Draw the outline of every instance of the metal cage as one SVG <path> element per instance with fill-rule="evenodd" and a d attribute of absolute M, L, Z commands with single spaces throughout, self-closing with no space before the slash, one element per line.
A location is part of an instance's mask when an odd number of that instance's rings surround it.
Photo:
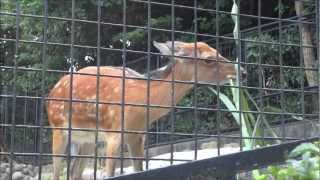
<path fill-rule="evenodd" d="M 0 72 L 1 83 L 0 92 L 0 180 L 25 178 L 30 179 L 79 179 L 107 179 L 103 167 L 113 160 L 113 179 L 226 179 L 235 179 L 240 172 L 249 171 L 285 161 L 285 153 L 302 142 L 319 140 L 320 115 L 319 82 L 320 4 L 318 0 L 286 0 L 228 1 L 138 0 L 108 1 L 102 0 L 80 1 L 73 0 L 69 2 L 44 0 L 22 1 L 1 0 L 0 5 L 0 43 L 1 47 Z M 211 73 L 201 71 L 202 64 L 213 58 L 217 66 L 217 77 L 228 76 L 218 69 L 232 63 L 237 77 L 228 83 L 203 81 L 198 74 Z M 175 76 L 178 71 L 175 62 L 185 63 L 196 62 L 190 72 L 191 80 L 179 79 Z M 59 153 L 53 153 L 52 146 L 55 132 L 62 132 L 66 148 Z M 201 42 L 218 51 L 210 59 L 202 58 Z M 136 144 L 129 140 L 141 137 L 143 155 L 135 157 L 132 153 Z M 64 96 L 53 96 L 49 93 L 60 87 L 63 77 L 67 77 Z M 153 41 L 166 42 L 172 52 L 164 54 L 153 45 Z M 177 53 L 180 43 L 187 43 L 194 48 L 191 55 Z M 126 84 L 132 82 L 145 85 L 145 92 L 139 92 L 139 88 L 126 89 Z M 49 124 L 48 119 L 60 113 L 62 117 L 60 125 Z M 150 87 L 155 83 L 168 87 L 170 91 L 153 93 L 158 88 Z M 134 175 L 131 162 L 143 165 L 143 171 Z M 177 103 L 175 98 L 180 91 L 177 87 L 190 87 L 184 94 Z M 57 103 L 60 108 L 49 114 L 46 109 L 49 103 Z M 113 139 L 118 142 L 113 155 L 107 153 Z M 88 136 L 94 136 L 92 142 L 76 143 L 75 138 L 84 139 Z M 100 95 L 110 91 L 112 97 L 118 97 L 117 101 L 108 100 Z M 99 87 L 112 82 L 121 84 L 105 90 Z M 96 67 L 95 73 L 78 71 L 88 66 Z M 66 163 L 52 165 L 52 158 L 62 158 Z M 79 91 L 93 94 L 94 98 L 77 96 Z M 135 96 L 144 96 L 144 101 L 125 101 Z M 167 99 L 168 103 L 152 103 L 155 98 Z M 133 125 L 128 125 L 129 119 L 135 116 L 140 113 Z M 59 176 L 53 177 L 54 168 L 60 168 Z M 82 112 L 80 106 L 92 107 L 90 111 Z M 90 116 L 95 120 L 85 121 L 75 120 Z M 89 85 L 93 83 L 92 89 L 84 90 L 82 84 Z M 114 122 L 103 116 L 113 113 Z M 114 135 L 109 141 L 99 139 Z M 158 117 L 154 114 L 163 111 L 167 112 Z M 116 107 L 116 113 L 111 112 L 110 107 Z M 241 72 L 246 70 L 246 78 Z M 113 90 L 118 87 L 118 94 Z M 134 128 L 138 123 L 140 128 Z"/>

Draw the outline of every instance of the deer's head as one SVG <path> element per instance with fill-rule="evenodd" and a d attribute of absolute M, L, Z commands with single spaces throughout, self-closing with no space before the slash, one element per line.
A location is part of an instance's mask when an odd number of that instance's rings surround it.
<path fill-rule="evenodd" d="M 236 78 L 236 74 L 235 65 L 230 61 L 222 56 L 217 50 L 211 47 L 207 44 L 203 42 L 191 43 L 187 43 L 176 41 L 175 42 L 167 41 L 166 43 L 162 43 L 154 42 L 154 46 L 159 50 L 161 54 L 169 56 L 173 54 L 175 56 L 184 56 L 182 57 L 176 57 L 172 59 L 176 64 L 184 77 L 188 76 L 190 81 L 195 79 L 195 66 L 197 63 L 197 77 L 198 81 L 202 82 L 213 83 L 217 83 L 224 84 L 228 79 L 232 79 Z"/>

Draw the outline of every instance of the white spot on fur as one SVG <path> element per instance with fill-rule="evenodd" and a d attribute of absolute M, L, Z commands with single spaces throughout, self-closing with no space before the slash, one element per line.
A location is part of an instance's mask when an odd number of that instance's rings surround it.
<path fill-rule="evenodd" d="M 92 96 L 88 98 L 91 100 L 95 100 L 96 99 L 96 95 L 92 95 Z"/>
<path fill-rule="evenodd" d="M 114 114 L 115 114 L 113 110 L 110 110 L 108 114 L 110 115 L 108 116 L 114 116 Z"/>
<path fill-rule="evenodd" d="M 53 112 L 53 110 L 49 110 L 49 112 L 48 112 L 51 117 L 54 113 Z"/>
<path fill-rule="evenodd" d="M 60 115 L 60 118 L 64 118 L 64 114 L 62 112 L 58 115 Z"/>
<path fill-rule="evenodd" d="M 56 103 L 51 106 L 56 109 L 57 109 L 62 105 L 60 104 Z"/>
<path fill-rule="evenodd" d="M 114 90 L 114 92 L 117 92 L 115 93 L 119 92 L 120 88 L 119 87 L 115 87 Z"/>
<path fill-rule="evenodd" d="M 64 86 L 66 87 L 67 84 L 69 84 L 67 80 L 64 80 L 63 85 Z"/>
<path fill-rule="evenodd" d="M 57 91 L 57 93 L 61 93 L 62 92 L 62 88 L 60 87 Z"/>

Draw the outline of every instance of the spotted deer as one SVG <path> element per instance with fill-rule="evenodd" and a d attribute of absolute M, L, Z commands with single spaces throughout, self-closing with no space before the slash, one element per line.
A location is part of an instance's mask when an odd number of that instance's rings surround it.
<path fill-rule="evenodd" d="M 191 83 L 171 83 L 173 76 L 176 81 L 194 81 L 218 84 L 224 84 L 229 79 L 233 79 L 236 75 L 235 66 L 220 54 L 213 48 L 203 42 L 191 43 L 187 43 L 175 41 L 163 43 L 154 42 L 153 45 L 159 50 L 161 55 L 166 55 L 170 56 L 173 52 L 176 57 L 172 57 L 168 65 L 153 72 L 154 76 L 162 78 L 166 81 L 153 81 L 147 82 L 146 76 L 128 68 L 124 69 L 125 77 L 137 79 L 125 79 L 125 83 L 123 87 L 123 71 L 122 67 L 100 66 L 99 88 L 97 85 L 97 67 L 87 67 L 79 70 L 77 74 L 73 74 L 72 89 L 70 92 L 70 75 L 66 75 L 61 78 L 50 92 L 47 106 L 47 110 L 49 122 L 53 128 L 52 151 L 53 154 L 64 154 L 68 143 L 68 131 L 57 127 L 69 128 L 69 114 L 71 111 L 70 123 L 72 128 L 77 128 L 96 129 L 96 126 L 104 130 L 114 130 L 111 132 L 99 132 L 98 137 L 107 143 L 106 152 L 107 157 L 114 157 L 119 155 L 119 149 L 121 142 L 121 133 L 114 132 L 116 130 L 120 131 L 122 127 L 122 109 L 121 104 L 124 91 L 124 110 L 123 129 L 130 131 L 146 131 L 146 119 L 148 118 L 150 124 L 156 121 L 170 111 L 170 108 L 161 108 L 153 106 L 149 106 L 149 117 L 146 117 L 147 108 L 143 106 L 136 106 L 133 104 L 146 104 L 169 107 L 179 102 L 194 85 Z M 123 137 L 123 142 L 128 145 L 128 149 L 131 157 L 144 158 L 144 134 L 125 133 Z M 71 143 L 75 143 L 84 146 L 88 143 L 95 142 L 95 132 L 71 130 Z M 53 157 L 53 179 L 58 180 L 60 172 L 62 157 Z M 108 176 L 114 176 L 116 159 L 107 159 L 105 170 Z M 84 166 L 84 162 L 79 162 L 76 165 L 78 169 L 76 173 L 71 174 L 71 179 L 80 179 Z M 143 171 L 142 161 L 136 158 L 133 162 L 134 171 Z M 72 100 L 76 100 L 70 105 L 70 94 L 72 94 Z M 195 72 L 195 66 L 197 63 L 197 75 Z M 66 101 L 58 101 L 53 99 L 63 99 Z M 99 105 L 95 105 L 98 97 Z M 97 87 L 99 92 L 97 97 Z M 99 113 L 99 118 L 95 117 Z M 150 95 L 148 99 L 147 94 Z"/>

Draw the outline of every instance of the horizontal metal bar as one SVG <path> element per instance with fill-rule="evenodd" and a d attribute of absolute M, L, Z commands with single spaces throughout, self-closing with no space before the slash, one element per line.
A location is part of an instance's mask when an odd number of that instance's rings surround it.
<path fill-rule="evenodd" d="M 237 40 L 243 42 L 248 42 L 260 44 L 288 46 L 298 47 L 315 48 L 317 47 L 314 45 L 310 45 L 302 44 L 300 47 L 300 44 L 296 44 L 280 42 L 271 42 L 258 40 L 242 39 L 244 38 L 235 39 L 232 37 L 223 36 L 223 35 L 220 36 L 208 34 L 197 33 L 198 36 L 223 39 L 228 40 Z M 71 46 L 71 44 L 67 43 L 57 43 L 48 41 L 47 45 L 56 45 L 67 46 Z M 21 39 L 22 44 L 23 43 L 30 43 L 43 44 L 43 42 L 41 41 L 25 40 Z M 190 32 L 175 30 L 174 32 L 178 34 L 181 33 L 181 34 L 190 35 L 196 35 L 192 32 Z M 96 46 L 84 45 L 74 44 L 74 47 L 84 47 L 96 49 L 97 48 Z M 123 50 L 115 48 L 100 47 L 101 50 L 110 50 L 117 51 L 121 52 Z M 171 30 L 164 29 L 158 28 L 152 28 L 150 29 L 156 31 L 171 32 Z M 148 53 L 143 51 L 138 51 L 127 49 L 128 52 L 138 52 L 146 54 Z M 14 40 L 10 38 L 0 38 L 0 40 L 10 41 Z M 146 29 L 142 26 L 134 26 L 134 28 Z M 151 51 L 150 54 L 154 54 Z"/>
<path fill-rule="evenodd" d="M 299 70 L 304 69 L 302 70 L 317 71 L 318 69 L 319 68 L 314 68 L 298 66 L 279 65 L 275 64 L 267 64 L 263 63 L 261 64 L 257 63 L 241 62 L 240 61 L 240 65 L 243 66 L 249 66 L 247 65 L 254 66 L 260 66 L 266 68 L 275 68 L 294 69 Z M 18 70 L 35 71 L 41 71 L 41 69 L 39 68 L 33 68 L 21 67 L 17 67 Z M 68 73 L 69 75 L 70 72 L 66 70 L 59 70 L 49 69 L 45 71 L 47 72 L 66 73 Z M 233 61 L 215 60 L 217 62 L 227 64 L 239 64 Z M 126 77 L 124 78 L 131 79 L 135 79 L 148 80 L 147 78 L 146 74 L 141 74 L 146 76 L 146 77 Z M 86 75 L 93 76 L 97 76 L 97 74 L 90 74 L 86 73 L 74 72 L 74 74 Z M 117 76 L 100 74 L 99 76 L 110 77 L 115 77 L 122 78 L 122 76 Z M 169 80 L 158 79 L 150 77 L 150 80 L 155 80 L 171 82 L 173 81 Z M 0 68 L 7 69 L 13 69 L 13 67 L 12 66 L 8 66 L 2 65 Z M 175 57 L 187 59 L 193 59 L 195 58 L 180 56 L 172 56 Z M 198 58 L 200 60 L 206 60 L 208 59 Z M 183 82 L 194 82 L 192 81 L 180 81 Z M 140 60 L 144 60 L 142 57 Z M 160 55 L 158 54 L 153 54 L 156 55 Z"/>
<path fill-rule="evenodd" d="M 276 22 L 266 23 L 261 25 L 257 27 L 248 28 L 240 31 L 242 32 L 240 33 L 245 34 L 256 33 L 260 27 L 262 29 L 267 29 L 265 30 L 261 30 L 261 32 L 269 32 L 267 31 L 272 30 L 279 29 L 279 21 L 274 21 Z M 315 12 L 301 16 L 303 17 L 300 17 L 312 21 L 315 17 Z M 290 26 L 299 24 L 299 22 L 295 22 L 297 23 L 288 22 L 285 24 L 286 22 L 281 22 L 282 24 L 281 26 L 282 28 Z M 293 16 L 295 17 L 286 18 L 291 20 L 298 19 L 298 21 L 299 21 L 299 17 L 297 16 Z M 303 22 L 305 21 L 303 20 L 302 20 Z"/>
<path fill-rule="evenodd" d="M 41 156 L 44 157 L 61 157 L 68 158 L 66 157 L 75 158 L 88 158 L 95 159 L 93 158 L 102 159 L 115 159 L 120 160 L 118 159 L 133 160 L 145 160 L 145 158 L 139 157 L 126 157 L 120 158 L 120 156 L 103 156 L 85 155 L 74 155 L 72 154 L 69 156 L 65 154 L 55 154 L 45 153 L 41 153 Z M 22 153 L 16 152 L 12 152 L 13 155 L 14 153 L 14 156 L 35 156 L 35 157 L 40 155 L 40 153 L 28 153 L 26 152 Z M 170 159 L 160 158 L 150 158 L 150 160 L 157 161 L 170 161 Z M 189 162 L 193 160 L 181 159 L 173 159 L 176 161 L 185 162 Z M 10 153 L 11 152 L 0 152 L 0 155 L 9 155 Z"/>
<path fill-rule="evenodd" d="M 241 13 L 235 14 L 233 14 L 228 11 L 216 10 L 212 9 L 202 8 L 191 6 L 182 5 L 165 3 L 155 2 L 154 1 L 149 3 L 156 5 L 161 5 L 170 7 L 174 7 L 188 9 L 194 10 L 195 9 L 204 12 L 217 13 L 229 15 L 239 15 L 240 17 L 255 18 L 260 18 L 263 20 L 271 20 L 285 22 L 301 23 L 306 24 L 310 24 L 315 25 L 316 23 L 312 21 L 294 20 L 291 18 L 277 18 L 264 16 L 260 16 L 248 14 Z M 97 21 L 93 21 L 80 19 L 75 19 L 64 17 L 46 16 L 42 15 L 26 14 L 24 14 L 23 13 L 19 16 L 23 17 L 43 18 L 46 17 L 49 19 L 62 20 L 66 21 L 70 21 L 74 20 L 74 22 L 76 22 L 98 23 Z M 16 13 L 8 12 L 4 11 L 0 11 L 0 15 L 7 15 L 16 16 Z M 100 22 L 103 26 L 104 24 L 123 25 L 124 25 L 128 27 L 131 25 L 125 24 L 117 23 L 112 23 Z M 130 1 L 143 3 L 147 4 L 148 2 L 147 1 L 139 0 L 130 0 Z"/>
<path fill-rule="evenodd" d="M 115 133 L 137 134 L 161 135 L 165 135 L 184 136 L 188 136 L 193 137 L 194 135 L 193 133 L 189 133 L 171 132 L 164 132 L 160 131 L 156 132 L 148 131 L 126 130 L 120 130 L 104 129 L 84 128 L 76 128 L 72 127 L 70 128 L 71 132 L 75 131 L 79 131 L 92 132 L 92 133 L 96 132 Z M 259 137 L 249 137 L 234 135 L 222 135 L 208 134 L 198 133 L 197 137 L 202 138 L 200 137 L 207 138 L 211 137 L 213 138 L 215 137 L 237 139 L 253 139 L 260 140 L 258 139 L 265 140 L 283 140 L 283 138 L 271 137 L 267 136 Z M 51 130 L 56 129 L 68 131 L 70 129 L 66 127 L 60 127 L 42 126 L 43 129 L 46 129 Z M 30 125 L 16 125 L 17 128 L 40 128 L 40 126 Z M 287 140 L 300 140 L 300 138 L 296 138 L 288 136 L 284 138 Z M 10 127 L 13 125 L 9 124 L 2 123 L 1 125 L 0 123 L 0 127 Z"/>
<path fill-rule="evenodd" d="M 142 180 L 162 180 L 165 176 L 165 179 L 184 180 L 199 175 L 202 177 L 224 179 L 233 173 L 252 170 L 268 166 L 268 165 L 284 163 L 286 160 L 288 152 L 295 148 L 299 144 L 307 142 L 312 142 L 320 139 L 318 138 L 313 138 L 280 144 L 253 150 L 245 151 L 229 155 L 225 155 L 208 159 L 195 161 L 183 164 L 177 165 L 173 165 L 169 167 L 160 168 L 128 175 L 124 175 L 116 177 L 111 177 L 107 180 Z"/>
<path fill-rule="evenodd" d="M 319 86 L 307 86 L 309 87 L 304 87 L 304 88 L 303 92 L 306 93 L 318 93 Z M 286 92 L 284 91 L 281 92 L 273 93 L 265 95 L 262 95 L 261 98 L 273 98 L 281 95 L 282 92 Z M 252 99 L 257 100 L 259 100 L 257 99 L 261 97 L 259 97 L 255 97 Z M 315 91 L 311 91 L 310 89 L 315 89 Z M 301 93 L 301 90 L 297 90 L 298 93 L 300 91 Z"/>
<path fill-rule="evenodd" d="M 242 113 L 262 114 L 273 115 L 288 115 L 301 116 L 304 114 L 300 113 L 291 113 L 287 112 L 283 113 L 278 112 L 258 111 L 254 111 L 252 110 L 248 111 L 240 110 L 242 111 L 237 110 L 233 110 L 212 108 L 201 107 L 197 107 L 197 110 L 202 111 L 215 111 L 228 112 L 233 113 L 231 112 Z M 169 109 L 173 107 L 176 109 L 194 109 L 193 105 L 189 107 L 185 106 L 172 106 L 158 105 L 139 103 L 124 103 L 125 106 L 142 107 L 146 107 L 148 106 L 152 108 L 164 108 Z M 91 103 L 95 104 L 96 102 L 94 101 L 78 99 L 72 99 L 71 101 L 74 103 Z M 67 98 L 66 98 L 45 98 L 46 101 L 62 101 L 67 102 L 71 100 Z M 116 105 L 121 106 L 121 102 L 108 102 L 100 101 L 99 104 L 106 105 Z M 15 96 L 11 95 L 0 95 L 0 97 L 4 97 L 8 98 L 9 97 L 13 98 Z M 311 116 L 319 113 L 304 113 L 305 116 Z M 25 96 L 18 96 L 17 94 L 16 98 L 27 97 Z M 41 97 L 33 97 L 36 99 L 41 99 Z"/>
<path fill-rule="evenodd" d="M 176 4 L 166 3 L 151 1 L 150 4 L 160 5 L 177 8 L 189 9 L 193 10 L 196 9 L 197 11 L 201 11 L 213 13 L 219 13 L 229 15 L 237 15 L 245 17 L 258 18 L 260 18 L 264 20 L 274 20 L 281 21 L 296 22 L 300 22 L 302 21 L 287 19 L 289 18 L 283 19 L 285 18 L 277 18 L 262 16 L 253 15 L 240 13 L 235 14 L 228 12 L 230 11 L 213 10 L 215 9 L 202 8 L 191 6 L 182 5 Z M 143 3 L 148 3 L 147 1 L 141 0 L 129 0 L 131 1 Z M 304 1 L 310 3 L 310 1 L 306 0 Z M 311 22 L 309 23 L 315 24 L 315 22 Z M 303 22 L 304 24 L 304 21 Z"/>
<path fill-rule="evenodd" d="M 301 92 L 301 90 L 297 88 L 298 89 L 291 89 L 285 88 L 287 89 L 264 87 L 265 88 L 251 86 L 247 86 L 243 85 L 240 87 L 235 85 L 223 84 L 224 85 L 202 82 L 198 82 L 198 87 L 199 85 L 208 86 L 213 86 L 226 87 L 237 88 L 246 89 L 257 90 L 278 91 L 280 90 L 284 92 Z M 194 81 L 187 81 L 175 80 L 157 79 L 153 78 L 155 79 L 150 78 L 151 81 L 155 81 L 172 83 L 173 82 L 179 84 L 177 83 L 190 84 L 194 84 Z M 123 78 L 127 79 L 140 80 L 147 80 L 146 77 L 131 77 L 125 76 L 125 77 L 114 75 L 105 75 L 101 74 L 98 76 L 103 77 L 109 77 L 122 79 Z M 19 70 L 30 71 L 34 71 L 38 72 L 42 70 L 40 69 L 34 68 L 18 67 L 15 69 Z M 69 73 L 69 71 L 59 70 L 46 70 L 46 72 L 55 73 L 65 73 L 63 74 Z M 90 76 L 94 76 L 97 77 L 97 74 L 91 74 L 78 72 L 74 72 L 73 74 Z M 0 66 L 0 68 L 13 70 L 14 68 L 15 67 L 9 66 Z M 307 70 L 307 68 L 297 67 L 292 67 L 292 69 L 303 69 Z M 307 90 L 304 92 L 309 93 L 316 93 L 319 91 L 309 91 Z M 239 63 L 242 64 L 249 64 L 247 63 Z M 309 68 L 312 70 L 316 70 L 318 69 L 313 69 Z"/>

